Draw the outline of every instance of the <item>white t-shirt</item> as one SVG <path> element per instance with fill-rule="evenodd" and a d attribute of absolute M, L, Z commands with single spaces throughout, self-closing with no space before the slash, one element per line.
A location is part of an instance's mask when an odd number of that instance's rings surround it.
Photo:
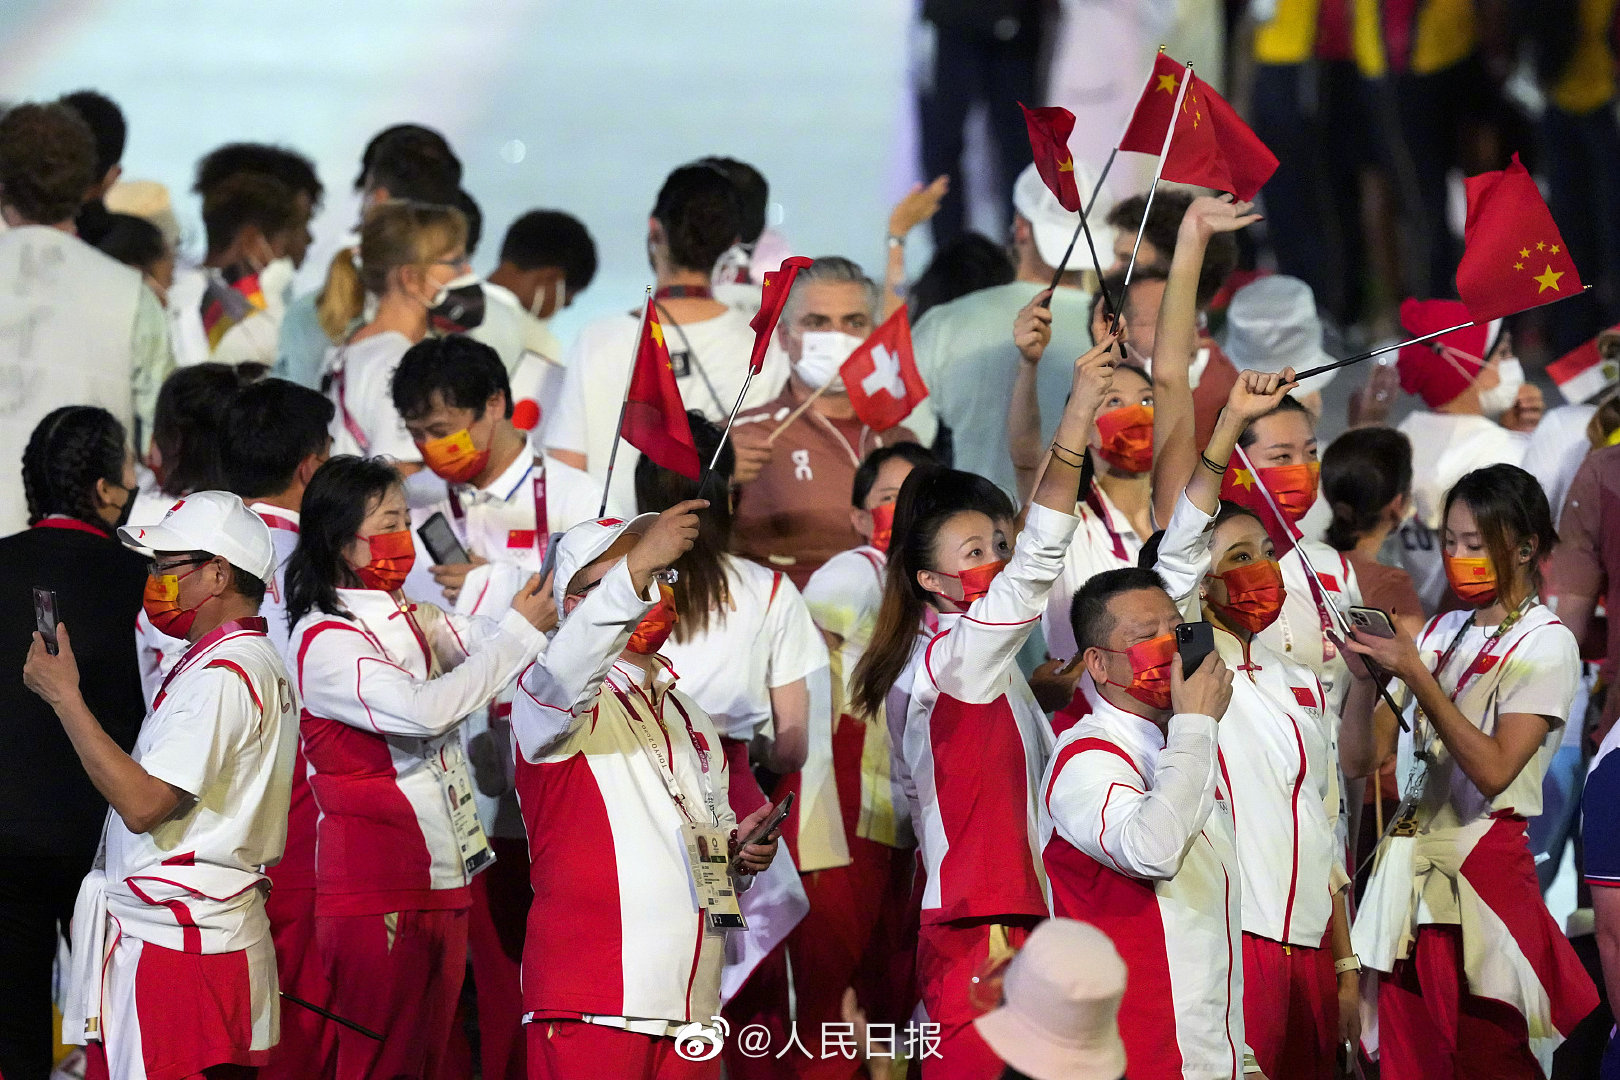
<path fill-rule="evenodd" d="M 1529 436 L 1523 467 L 1534 476 L 1546 494 L 1556 529 L 1570 485 L 1591 447 L 1585 430 L 1596 411 L 1595 405 L 1573 404 L 1558 407 L 1546 413 L 1537 427 Z"/>
<path fill-rule="evenodd" d="M 331 349 L 325 366 L 334 373 L 329 395 L 337 409 L 331 426 L 333 454 L 386 455 L 403 462 L 419 462 L 422 458 L 392 402 L 391 381 L 400 360 L 413 343 L 403 335 L 391 330 Z"/>
<path fill-rule="evenodd" d="M 560 403 L 555 416 L 546 425 L 547 448 L 584 454 L 588 472 L 599 481 L 605 480 L 621 410 L 635 354 L 641 322 L 640 311 L 606 317 L 586 325 L 569 351 Z M 684 407 L 699 411 L 716 424 L 725 424 L 746 378 L 755 336 L 747 318 L 731 309 L 711 319 L 678 325 L 665 321 L 663 328 Z M 787 365 L 782 353 L 773 349 L 766 357 L 761 373 L 753 379 L 743 409 L 764 404 L 776 397 L 787 378 Z M 640 453 L 627 444 L 620 446 L 613 481 L 614 494 L 633 506 L 634 470 Z"/>
<path fill-rule="evenodd" d="M 724 558 L 731 601 L 729 609 L 711 614 L 706 631 L 683 643 L 672 638 L 658 651 L 670 661 L 680 678 L 682 689 L 708 713 L 721 735 L 747 742 L 773 717 L 769 691 L 790 684 L 829 667 L 829 654 L 799 591 L 785 574 L 727 554 Z"/>

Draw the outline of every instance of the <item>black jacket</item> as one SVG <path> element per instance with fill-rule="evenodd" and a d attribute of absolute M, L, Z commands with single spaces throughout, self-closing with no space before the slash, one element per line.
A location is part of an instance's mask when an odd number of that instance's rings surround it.
<path fill-rule="evenodd" d="M 80 673 L 82 691 L 88 707 L 120 747 L 132 749 L 145 714 L 136 649 L 135 624 L 142 603 L 147 561 L 110 537 L 78 529 L 34 528 L 0 539 L 0 759 L 7 775 L 0 785 L 0 854 L 80 856 L 88 862 L 97 844 L 108 805 L 90 781 L 52 708 L 23 685 L 22 668 L 35 626 L 32 591 L 35 586 L 57 591 L 58 617 L 68 630 Z"/>

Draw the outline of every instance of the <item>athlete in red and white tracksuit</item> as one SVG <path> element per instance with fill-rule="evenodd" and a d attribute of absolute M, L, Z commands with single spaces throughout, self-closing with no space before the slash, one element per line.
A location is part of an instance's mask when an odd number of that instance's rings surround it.
<path fill-rule="evenodd" d="M 902 752 L 920 801 L 916 823 L 926 875 L 918 956 L 918 984 L 929 1020 L 941 1025 L 940 1057 L 924 1060 L 924 1068 L 933 1076 L 978 1076 L 997 1061 L 971 1026 L 977 1011 L 967 999 L 972 975 L 993 949 L 1019 945 L 1028 929 L 1048 914 L 1041 868 L 1037 812 L 1037 788 L 1053 747 L 1051 728 L 1016 664 L 1017 653 L 1040 619 L 1077 522 L 1074 516 L 1033 504 L 1011 561 L 967 611 L 940 613 L 938 633 L 928 645 L 911 689 Z"/>
<path fill-rule="evenodd" d="M 291 631 L 305 708 L 301 731 L 317 808 L 317 941 L 331 988 L 331 1010 L 386 1036 L 380 1044 L 347 1029 L 339 1033 L 337 1077 L 439 1076 L 465 970 L 470 880 L 488 859 L 457 727 L 468 714 L 484 707 L 543 647 L 544 637 L 515 610 L 498 622 L 451 615 L 431 605 L 411 605 L 380 589 L 337 589 L 342 616 L 312 610 Z"/>
<path fill-rule="evenodd" d="M 1193 714 L 1171 715 L 1164 726 L 1092 692 L 1092 710 L 1061 736 L 1042 785 L 1041 826 L 1043 860 L 1053 915 L 1091 922 L 1109 935 L 1125 960 L 1129 976 L 1118 1019 L 1130 1076 L 1135 1080 L 1236 1080 L 1244 1065 L 1243 969 L 1240 940 L 1242 885 L 1234 839 L 1231 804 L 1220 769 L 1215 717 Z"/>

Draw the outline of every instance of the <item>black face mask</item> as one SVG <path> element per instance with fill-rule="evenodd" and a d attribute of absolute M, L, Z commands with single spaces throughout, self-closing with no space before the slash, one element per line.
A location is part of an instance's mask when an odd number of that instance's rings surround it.
<path fill-rule="evenodd" d="M 468 274 L 454 280 L 441 290 L 437 298 L 438 302 L 428 310 L 431 327 L 440 334 L 464 333 L 480 326 L 485 319 L 486 299 L 482 283 L 475 275 Z"/>
<path fill-rule="evenodd" d="M 114 533 L 126 525 L 131 515 L 137 488 L 125 488 L 122 484 L 108 480 L 109 484 L 124 492 L 126 497 L 123 503 L 119 508 L 117 519 L 110 527 Z"/>

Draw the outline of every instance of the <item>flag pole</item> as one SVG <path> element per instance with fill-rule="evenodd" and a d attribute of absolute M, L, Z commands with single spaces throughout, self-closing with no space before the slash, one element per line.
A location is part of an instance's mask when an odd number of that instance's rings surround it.
<path fill-rule="evenodd" d="M 1184 100 L 1194 74 L 1194 64 L 1188 63 L 1185 67 L 1182 80 L 1173 106 L 1170 120 L 1142 217 L 1135 239 L 1124 279 L 1121 301 L 1123 303 L 1134 269 L 1163 169 L 1166 156 L 1170 148 L 1175 127 L 1178 121 Z M 1116 311 L 1109 333 L 1117 332 L 1119 324 L 1119 315 Z"/>
<path fill-rule="evenodd" d="M 598 513 L 599 518 L 605 516 L 612 476 L 614 471 L 617 454 L 622 437 L 622 427 L 627 411 L 629 393 L 634 380 L 642 339 L 646 331 L 648 303 L 651 301 L 652 287 L 648 285 L 639 327 L 634 340 L 635 344 L 622 402 L 614 439 L 605 478 L 601 502 Z"/>
<path fill-rule="evenodd" d="M 375 1041 L 382 1042 L 383 1036 L 357 1023 L 284 991 L 279 991 L 280 997 L 317 1015 L 346 1027 Z"/>
<path fill-rule="evenodd" d="M 767 445 L 771 445 L 791 424 L 813 405 L 816 400 L 830 388 L 834 380 L 830 379 L 793 410 L 783 423 L 776 428 L 767 439 Z M 834 379 L 841 379 L 841 375 L 837 375 Z"/>
<path fill-rule="evenodd" d="M 756 372 L 751 366 L 724 428 L 721 437 L 707 471 L 712 472 L 716 466 L 750 386 Z"/>
<path fill-rule="evenodd" d="M 1089 207 L 1079 212 L 1079 222 L 1064 254 L 1052 278 L 1048 291 L 1055 291 L 1066 271 L 1068 262 L 1080 236 L 1084 234 L 1104 303 L 1106 316 L 1110 319 L 1115 318 L 1116 309 L 1105 283 L 1103 273 L 1088 222 Z M 1095 202 L 1095 192 L 1091 201 Z"/>

